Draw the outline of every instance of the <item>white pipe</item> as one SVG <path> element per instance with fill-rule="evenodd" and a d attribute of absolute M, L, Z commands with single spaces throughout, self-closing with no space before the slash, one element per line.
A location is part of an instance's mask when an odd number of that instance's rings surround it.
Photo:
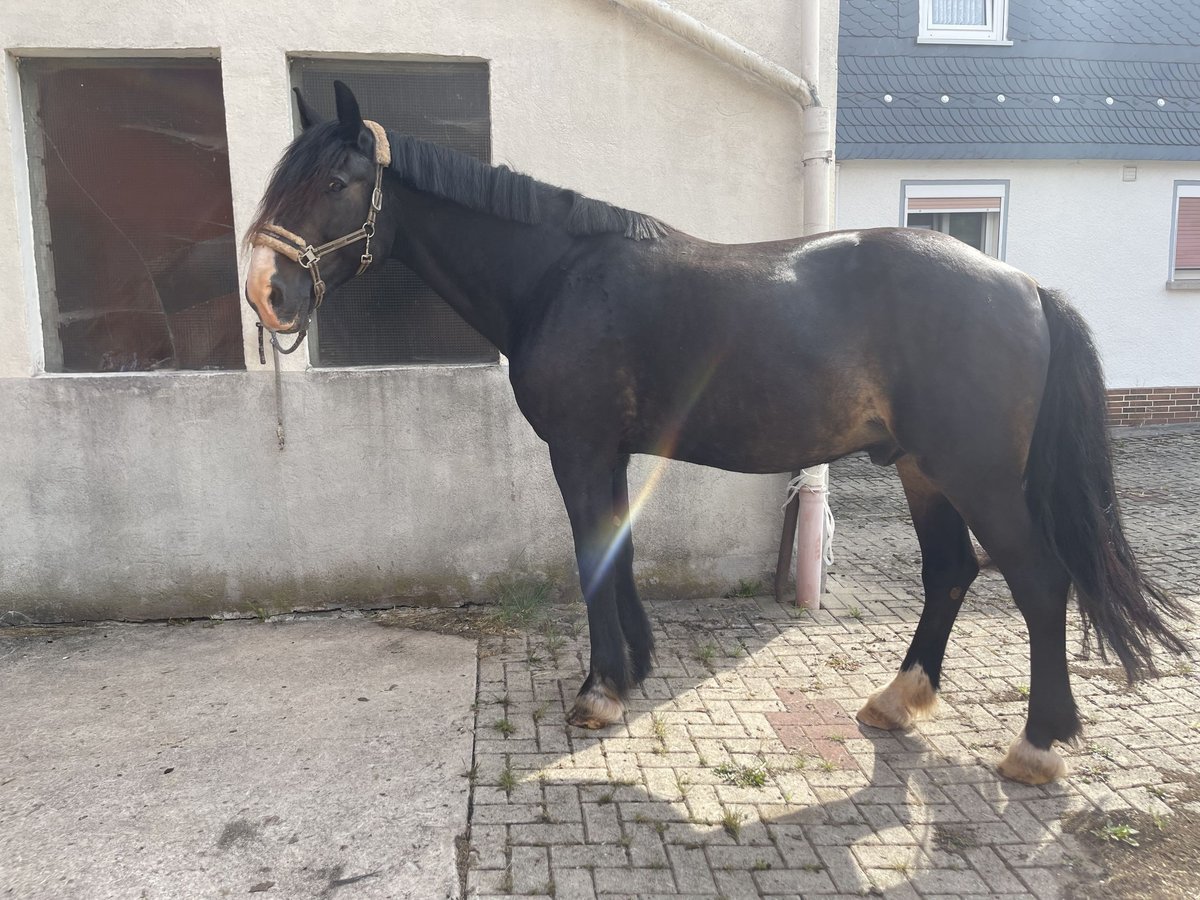
<path fill-rule="evenodd" d="M 807 236 L 831 230 L 831 178 L 833 167 L 833 137 L 831 131 L 830 108 L 823 106 L 813 106 L 804 110 L 802 115 L 803 131 L 802 143 L 803 215 L 803 234 Z"/>
<path fill-rule="evenodd" d="M 765 58 L 692 17 L 673 8 L 662 0 L 612 0 L 618 4 L 645 17 L 724 62 L 745 72 L 793 98 L 805 109 L 820 103 L 811 81 L 792 72 Z"/>
<path fill-rule="evenodd" d="M 819 609 L 824 579 L 824 565 L 831 558 L 832 518 L 828 503 L 828 465 L 820 465 L 803 470 L 800 480 L 804 485 L 797 520 L 797 538 L 795 560 L 797 604 L 808 609 Z M 805 236 L 829 231 L 832 226 L 830 200 L 833 164 L 833 140 L 829 107 L 812 105 L 804 108 L 802 145 L 803 181 L 803 232 Z M 800 0 L 800 22 L 801 76 L 817 95 L 821 89 L 820 72 L 821 53 L 820 8 L 821 0 Z"/>
<path fill-rule="evenodd" d="M 806 107 L 803 114 L 802 156 L 804 193 L 804 235 L 827 232 L 831 227 L 830 200 L 834 142 L 831 127 L 830 109 L 817 103 Z M 820 9 L 822 0 L 800 0 L 800 39 L 802 79 L 817 96 L 820 88 L 821 54 Z"/>

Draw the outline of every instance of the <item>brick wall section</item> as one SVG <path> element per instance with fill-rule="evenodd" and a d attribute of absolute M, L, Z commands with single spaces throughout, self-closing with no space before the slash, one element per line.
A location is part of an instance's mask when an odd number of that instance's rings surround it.
<path fill-rule="evenodd" d="M 1107 408 L 1110 424 L 1120 426 L 1132 426 L 1192 423 L 1200 422 L 1200 386 L 1176 386 L 1168 387 L 1112 389 L 1108 391 Z"/>

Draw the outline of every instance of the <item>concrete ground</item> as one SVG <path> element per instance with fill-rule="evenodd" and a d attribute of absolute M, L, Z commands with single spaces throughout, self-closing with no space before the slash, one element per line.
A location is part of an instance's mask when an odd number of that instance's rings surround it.
<path fill-rule="evenodd" d="M 455 841 L 466 829 L 476 655 L 473 640 L 386 628 L 359 618 L 277 624 L 230 622 L 185 625 L 0 630 L 0 896 L 19 898 L 190 898 L 256 895 L 293 898 L 440 898 L 460 895 Z"/>
<path fill-rule="evenodd" d="M 586 638 L 580 611 L 563 613 L 516 637 L 482 644 L 468 885 L 473 896 L 630 897 L 993 897 L 997 898 L 1200 897 L 1200 679 L 1190 661 L 1165 658 L 1162 675 L 1127 690 L 1118 668 L 1082 653 L 1077 619 L 1071 623 L 1071 670 L 1086 729 L 1081 741 L 1063 751 L 1072 772 L 1066 780 L 1041 788 L 1001 780 L 993 766 L 1023 722 L 1028 688 L 1027 635 L 1000 576 L 984 572 L 968 595 L 949 647 L 939 713 L 905 735 L 860 728 L 852 717 L 867 695 L 891 680 L 911 637 L 921 606 L 918 550 L 895 473 L 852 458 L 833 467 L 833 505 L 839 521 L 827 608 L 811 617 L 761 598 L 654 604 L 649 608 L 658 644 L 656 671 L 629 705 L 625 723 L 596 733 L 567 727 L 562 719 L 584 673 Z M 1125 436 L 1117 440 L 1119 479 L 1129 534 L 1147 570 L 1200 609 L 1200 430 Z M 1196 642 L 1200 627 L 1180 624 Z"/>

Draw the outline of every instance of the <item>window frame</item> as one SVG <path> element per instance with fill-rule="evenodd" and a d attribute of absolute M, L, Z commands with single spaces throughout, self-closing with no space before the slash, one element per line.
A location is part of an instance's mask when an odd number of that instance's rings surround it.
<path fill-rule="evenodd" d="M 376 55 L 347 52 L 330 53 L 306 51 L 288 51 L 286 58 L 289 88 L 304 88 L 301 71 L 308 66 L 331 70 L 343 67 L 368 71 L 377 65 L 400 64 L 468 64 L 481 66 L 486 76 L 486 104 L 488 115 L 489 142 L 495 140 L 495 123 L 492 117 L 492 63 L 488 58 L 471 55 L 397 54 Z M 303 360 L 308 371 L 351 371 L 420 368 L 452 369 L 457 368 L 507 367 L 508 358 L 488 342 L 489 354 L 486 358 L 467 360 L 444 359 L 373 362 L 357 362 L 341 364 L 322 361 L 319 315 L 314 314 L 310 320 Z M 301 133 L 298 111 L 293 102 L 291 128 L 293 137 Z M 494 153 L 490 153 L 483 162 L 495 166 Z M 440 304 L 447 302 L 439 297 Z"/>
<path fill-rule="evenodd" d="M 1008 39 L 1008 0 L 986 0 L 989 23 L 983 26 L 953 25 L 938 25 L 933 22 L 933 0 L 919 0 L 918 43 L 1010 46 L 1014 43 Z"/>
<path fill-rule="evenodd" d="M 899 222 L 900 227 L 908 227 L 909 200 L 967 198 L 998 195 L 1000 199 L 1000 208 L 994 220 L 989 215 L 985 220 L 984 244 L 997 248 L 994 258 L 1005 261 L 1007 251 L 1007 225 L 1010 181 L 1006 179 L 906 180 L 901 181 L 900 191 Z M 959 209 L 938 209 L 937 213 L 962 212 L 993 212 L 969 205 Z"/>
<path fill-rule="evenodd" d="M 1168 268 L 1166 288 L 1170 290 L 1200 291 L 1200 268 L 1196 269 L 1196 277 L 1178 278 L 1179 269 L 1176 264 L 1178 248 L 1178 237 L 1180 202 L 1182 198 L 1200 198 L 1200 180 L 1176 180 L 1173 187 L 1170 236 L 1168 252 Z"/>
<path fill-rule="evenodd" d="M 145 369 L 68 371 L 62 368 L 64 351 L 56 323 L 48 320 L 46 308 L 48 300 L 57 311 L 59 304 L 44 176 L 31 165 L 44 159 L 46 150 L 39 129 L 30 129 L 28 101 L 35 89 L 25 68 L 27 64 L 43 65 L 48 61 L 64 66 L 130 68 L 158 63 L 209 61 L 216 63 L 222 83 L 221 104 L 225 106 L 224 65 L 219 48 L 202 46 L 173 48 L 155 47 L 104 48 L 54 47 L 12 49 L 4 54 L 4 64 L 13 99 L 14 184 L 19 226 L 14 234 L 20 256 L 27 323 L 29 375 L 34 378 L 82 378 L 192 376 L 211 377 L 243 375 L 248 369 L 243 321 L 239 326 L 240 365 L 216 368 L 149 368 Z M 228 155 L 229 137 L 227 112 L 223 111 L 222 122 Z M 230 160 L 230 204 L 236 205 Z M 233 266 L 240 265 L 235 253 Z"/>

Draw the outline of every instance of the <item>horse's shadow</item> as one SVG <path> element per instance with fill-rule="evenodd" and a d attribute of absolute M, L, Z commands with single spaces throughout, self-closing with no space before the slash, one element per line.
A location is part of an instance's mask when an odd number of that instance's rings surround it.
<path fill-rule="evenodd" d="M 547 847 L 554 868 L 593 869 L 598 891 L 756 896 L 760 894 L 927 894 L 1000 893 L 1053 895 L 1073 863 L 1059 825 L 1073 798 L 1067 786 L 1028 787 L 1003 780 L 991 764 L 1023 718 L 1023 699 L 993 695 L 985 711 L 949 681 L 939 718 L 907 733 L 887 733 L 858 724 L 851 716 L 870 688 L 886 682 L 912 625 L 882 622 L 854 640 L 828 612 L 797 622 L 790 612 L 761 601 L 721 601 L 721 605 L 650 604 L 658 646 L 655 673 L 629 702 L 624 722 L 595 733 L 567 726 L 563 719 L 584 672 L 585 636 L 560 623 L 483 651 L 473 829 L 486 837 L 471 857 L 476 879 L 541 893 L 522 867 L 530 847 Z M 638 870 L 629 884 L 611 883 L 622 868 Z M 494 726 L 501 711 L 514 731 L 505 736 Z"/>

